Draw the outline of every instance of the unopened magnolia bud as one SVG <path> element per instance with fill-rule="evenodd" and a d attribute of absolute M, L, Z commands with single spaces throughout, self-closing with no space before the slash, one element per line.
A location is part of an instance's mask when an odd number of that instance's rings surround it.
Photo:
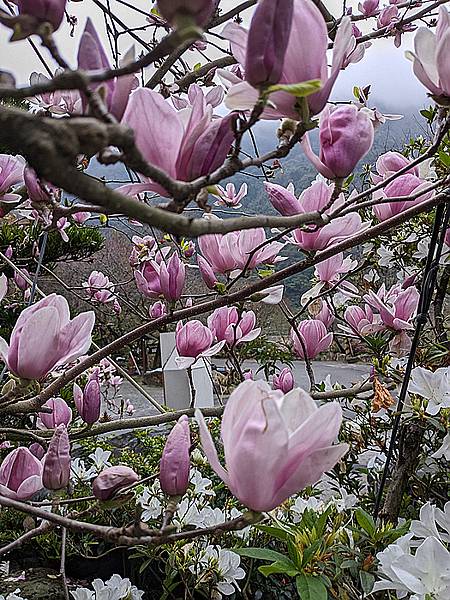
<path fill-rule="evenodd" d="M 176 26 L 180 19 L 188 17 L 192 18 L 197 25 L 202 27 L 207 24 L 215 8 L 215 2 L 212 0 L 158 0 L 157 3 L 158 9 L 161 15 L 172 25 Z"/>
<path fill-rule="evenodd" d="M 187 490 L 189 483 L 190 459 L 189 449 L 191 444 L 190 439 L 189 421 L 186 415 L 183 415 L 175 425 L 167 438 L 160 463 L 160 472 L 159 477 L 162 490 L 167 494 L 173 496 L 183 495 Z"/>
<path fill-rule="evenodd" d="M 131 485 L 139 480 L 139 476 L 130 468 L 126 466 L 120 465 L 107 468 L 102 471 L 93 482 L 92 487 L 94 496 L 100 500 L 107 500 L 113 497 L 118 491 Z"/>
<path fill-rule="evenodd" d="M 56 430 L 49 444 L 48 450 L 43 460 L 43 469 L 42 480 L 44 487 L 50 490 L 60 490 L 68 486 L 70 478 L 70 467 L 71 463 L 70 450 L 70 443 L 65 425 L 61 424 Z"/>

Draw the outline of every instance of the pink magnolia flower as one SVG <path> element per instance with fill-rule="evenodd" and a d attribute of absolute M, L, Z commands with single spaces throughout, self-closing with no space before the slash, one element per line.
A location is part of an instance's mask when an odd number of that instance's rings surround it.
<path fill-rule="evenodd" d="M 394 286 L 387 293 L 383 285 L 376 294 L 371 290 L 368 294 L 364 296 L 364 300 L 374 309 L 378 311 L 382 321 L 386 327 L 395 331 L 412 330 L 413 326 L 411 322 L 417 310 L 420 295 L 416 287 L 410 286 L 404 290 L 399 286 Z"/>
<path fill-rule="evenodd" d="M 329 348 L 333 340 L 333 334 L 328 332 L 323 322 L 317 319 L 303 320 L 297 325 L 298 335 L 292 328 L 291 335 L 295 353 L 302 359 L 313 359 L 319 354 Z"/>
<path fill-rule="evenodd" d="M 409 165 L 412 162 L 406 157 L 399 152 L 389 151 L 379 156 L 376 162 L 376 166 L 377 174 L 371 174 L 372 181 L 376 184 L 403 168 Z M 419 170 L 418 165 L 410 168 L 407 172 L 419 177 Z"/>
<path fill-rule="evenodd" d="M 51 409 L 52 413 L 39 412 L 39 418 L 42 425 L 48 429 L 56 429 L 59 425 L 63 424 L 67 427 L 72 421 L 72 410 L 62 398 L 58 397 L 56 398 L 51 398 L 43 404 L 43 407 Z"/>
<path fill-rule="evenodd" d="M 259 0 L 253 14 L 246 44 L 245 78 L 253 87 L 258 88 L 279 82 L 283 74 L 283 66 L 293 19 L 293 0 Z"/>
<path fill-rule="evenodd" d="M 75 404 L 79 414 L 84 422 L 88 424 L 93 424 L 99 420 L 101 409 L 101 392 L 98 373 L 93 373 L 90 377 L 83 391 L 75 382 L 73 388 L 73 395 Z"/>
<path fill-rule="evenodd" d="M 22 291 L 26 291 L 30 286 L 28 282 L 24 277 L 24 276 L 28 278 L 28 279 L 32 279 L 32 277 L 28 271 L 27 269 L 23 268 L 19 270 L 21 271 L 14 271 L 14 277 L 13 275 L 14 282 L 18 288 Z"/>
<path fill-rule="evenodd" d="M 377 19 L 377 28 L 379 29 L 390 26 L 399 21 L 399 11 L 398 7 L 394 4 L 390 4 L 382 10 Z"/>
<path fill-rule="evenodd" d="M 329 107 L 325 108 L 320 117 L 319 132 L 320 150 L 319 157 L 313 152 L 307 134 L 301 142 L 306 156 L 320 173 L 328 179 L 345 178 L 351 174 L 360 160 L 367 154 L 373 145 L 374 137 L 374 128 L 371 120 L 367 113 L 359 110 L 353 105 L 340 105 L 332 111 Z"/>
<path fill-rule="evenodd" d="M 225 341 L 220 341 L 213 346 L 214 336 L 214 331 L 207 327 L 197 320 L 191 320 L 183 324 L 181 320 L 177 323 L 176 332 L 176 349 L 179 355 L 176 359 L 177 366 L 181 369 L 185 369 L 191 367 L 199 357 L 209 357 L 219 352 L 225 343 Z"/>
<path fill-rule="evenodd" d="M 155 303 L 149 308 L 149 314 L 150 318 L 155 319 L 160 318 L 166 315 L 167 313 L 167 309 L 164 303 L 160 301 L 159 301 Z"/>
<path fill-rule="evenodd" d="M 278 242 L 272 242 L 265 244 L 267 239 L 265 231 L 263 228 L 244 230 L 236 232 L 235 244 L 230 244 L 231 253 L 235 259 L 236 267 L 240 269 L 248 268 L 252 269 L 262 264 L 274 264 L 281 259 L 277 256 L 284 246 L 284 243 Z M 263 245 L 264 246 L 255 251 L 255 249 Z"/>
<path fill-rule="evenodd" d="M 324 324 L 327 329 L 329 329 L 335 320 L 335 316 L 330 309 L 327 303 L 320 299 L 321 307 L 318 313 L 314 315 L 315 319 L 320 321 Z"/>
<path fill-rule="evenodd" d="M 335 255 L 317 264 L 315 268 L 315 273 L 319 281 L 330 284 L 336 284 L 340 279 L 340 275 L 345 274 L 356 268 L 358 263 L 350 257 L 344 258 L 343 253 L 338 253 Z"/>
<path fill-rule="evenodd" d="M 75 223 L 79 225 L 83 224 L 91 217 L 91 213 L 87 211 L 84 212 L 82 211 L 72 214 L 72 218 Z"/>
<path fill-rule="evenodd" d="M 30 99 L 30 102 L 38 107 L 52 114 L 62 115 L 69 114 L 77 114 L 81 112 L 81 100 L 79 90 L 57 90 L 53 92 L 45 92 L 41 94 L 37 94 L 35 97 Z M 30 86 L 48 84 L 51 80 L 42 73 L 32 72 L 30 76 Z M 56 75 L 63 71 L 62 69 L 56 71 Z"/>
<path fill-rule="evenodd" d="M 351 23 L 348 17 L 343 18 L 335 36 L 331 70 L 328 69 L 327 53 L 328 41 L 327 27 L 325 21 L 316 5 L 310 0 L 294 0 L 294 9 L 287 49 L 284 58 L 280 84 L 293 84 L 310 80 L 321 80 L 322 86 L 319 91 L 307 97 L 309 108 L 313 115 L 319 114 L 325 106 L 337 77 L 344 63 L 349 40 L 352 33 Z M 237 76 L 229 72 L 225 72 L 234 83 L 228 91 L 225 101 L 226 106 L 233 110 L 251 110 L 257 101 L 259 92 L 246 81 L 242 82 Z M 266 108 L 262 117 L 269 119 L 287 117 L 298 120 L 297 99 L 291 94 L 281 91 L 270 94 L 270 99 L 276 108 Z M 248 30 L 234 23 L 228 23 L 221 34 L 231 42 L 231 52 L 242 67 L 246 64 Z"/>
<path fill-rule="evenodd" d="M 230 208 L 239 208 L 242 206 L 241 201 L 247 194 L 248 188 L 246 183 L 243 183 L 240 187 L 239 191 L 237 193 L 234 183 L 228 183 L 224 189 L 221 185 L 216 185 L 217 192 L 213 194 L 218 200 L 214 204 L 218 206 L 224 206 Z"/>
<path fill-rule="evenodd" d="M 27 190 L 28 196 L 32 204 L 51 204 L 59 197 L 60 190 L 51 184 L 40 179 L 36 173 L 28 164 L 23 171 L 24 180 Z"/>
<path fill-rule="evenodd" d="M 0 494 L 6 497 L 19 500 L 27 500 L 42 488 L 42 464 L 26 447 L 18 447 L 7 455 L 0 466 Z"/>
<path fill-rule="evenodd" d="M 154 261 L 149 261 L 144 263 L 140 270 L 135 270 L 134 273 L 135 282 L 140 293 L 149 298 L 156 298 L 160 297 L 162 293 L 159 271 L 159 265 Z"/>
<path fill-rule="evenodd" d="M 211 106 L 206 104 L 204 97 L 200 95 L 196 97 L 192 106 L 178 112 L 158 93 L 146 88 L 140 88 L 132 94 L 122 121 L 134 130 L 137 145 L 146 160 L 151 164 L 161 169 L 173 178 L 184 181 L 190 181 L 213 171 L 223 163 L 235 138 L 232 125 L 238 116 L 234 113 L 222 118 L 213 118 Z M 146 191 L 153 191 L 163 196 L 169 196 L 168 192 L 160 185 L 145 178 L 141 178 L 143 183 L 124 186 L 118 189 L 123 193 L 133 195 Z"/>
<path fill-rule="evenodd" d="M 270 202 L 277 211 L 284 216 L 291 216 L 299 214 L 303 212 L 299 199 L 295 196 L 293 183 L 289 183 L 286 188 L 280 185 L 268 182 L 264 182 L 264 187 L 269 197 Z"/>
<path fill-rule="evenodd" d="M 213 108 L 215 108 L 221 104 L 223 100 L 224 92 L 223 88 L 219 85 L 215 86 L 206 93 L 204 87 L 201 87 L 197 84 L 191 84 L 188 89 L 187 98 L 183 98 L 179 96 L 173 95 L 171 97 L 172 103 L 177 110 L 181 110 L 193 105 L 197 96 L 199 95 L 204 97 L 205 103 Z"/>
<path fill-rule="evenodd" d="M 51 294 L 22 311 L 13 329 L 9 346 L 4 339 L 0 337 L 0 353 L 11 372 L 23 379 L 33 379 L 40 380 L 56 367 L 72 361 L 86 353 L 91 344 L 91 335 L 95 320 L 95 314 L 91 311 L 82 313 L 70 320 L 69 306 L 65 298 L 55 294 Z"/>
<path fill-rule="evenodd" d="M 237 344 L 254 340 L 261 334 L 261 328 L 255 328 L 256 318 L 254 311 L 243 311 L 240 315 L 235 307 L 222 307 L 217 309 L 208 317 L 207 322 L 210 329 L 215 332 L 215 336 L 218 341 L 223 341 L 227 342 L 229 346 L 234 346 Z"/>
<path fill-rule="evenodd" d="M 88 278 L 88 281 L 82 284 L 91 300 L 104 304 L 115 300 L 115 296 L 114 294 L 115 288 L 113 284 L 106 275 L 99 271 L 92 271 Z"/>
<path fill-rule="evenodd" d="M 0 154 L 0 202 L 8 202 L 15 203 L 21 200 L 21 196 L 12 192 L 13 186 L 20 184 L 23 180 L 23 173 L 25 164 L 23 160 L 6 154 Z"/>
<path fill-rule="evenodd" d="M 407 57 L 413 61 L 413 67 L 414 73 L 421 83 L 435 96 L 450 96 L 450 68 L 448 59 L 450 44 L 450 14 L 445 6 L 440 6 L 436 31 L 435 35 L 428 27 L 420 27 L 417 32 L 414 39 L 414 52 L 407 53 Z"/>
<path fill-rule="evenodd" d="M 293 389 L 295 384 L 292 370 L 286 367 L 280 371 L 278 375 L 273 375 L 272 380 L 272 386 L 274 390 L 280 390 L 283 394 L 287 394 L 289 392 Z"/>
<path fill-rule="evenodd" d="M 51 490 L 60 490 L 66 488 L 70 479 L 70 472 L 71 462 L 69 437 L 65 425 L 62 424 L 57 427 L 49 444 L 47 452 L 42 461 L 43 466 L 42 477 L 42 482 L 45 488 Z"/>
<path fill-rule="evenodd" d="M 160 463 L 159 479 L 162 491 L 171 496 L 180 496 L 184 495 L 188 488 L 189 483 L 190 463 L 190 448 L 191 444 L 190 437 L 189 421 L 187 416 L 183 414 L 172 429 L 167 438 Z"/>
<path fill-rule="evenodd" d="M 358 9 L 365 17 L 375 16 L 379 11 L 379 0 L 363 0 L 363 2 L 359 2 Z"/>
<path fill-rule="evenodd" d="M 50 23 L 55 31 L 60 27 L 63 19 L 67 0 L 17 0 L 17 4 L 19 9 L 19 14 L 32 16 L 36 19 L 38 23 L 42 23 L 46 22 Z"/>
<path fill-rule="evenodd" d="M 104 501 L 113 497 L 118 491 L 139 481 L 139 477 L 134 470 L 127 466 L 119 465 L 106 468 L 95 478 L 92 485 L 93 495 L 98 499 Z"/>
<path fill-rule="evenodd" d="M 121 77 L 110 79 L 105 82 L 90 85 L 91 89 L 98 91 L 102 97 L 108 110 L 117 120 L 121 120 L 126 109 L 131 91 L 137 87 L 138 81 L 134 74 L 129 74 Z M 101 71 L 110 69 L 111 67 L 101 41 L 93 24 L 88 16 L 85 27 L 81 37 L 78 52 L 78 68 L 87 71 Z M 125 66 L 129 63 L 134 61 L 134 47 L 131 47 L 124 56 L 118 65 L 121 67 Z M 83 93 L 81 96 L 84 113 L 88 108 L 88 103 Z"/>
<path fill-rule="evenodd" d="M 386 202 L 388 198 L 408 197 L 413 193 L 417 193 L 428 185 L 424 180 L 411 173 L 407 173 L 398 177 L 382 189 L 373 193 L 372 199 L 383 201 L 383 203 L 373 205 L 373 211 L 379 220 L 383 221 L 401 213 L 401 212 L 430 198 L 433 192 L 427 192 L 413 200 L 409 200 Z"/>
<path fill-rule="evenodd" d="M 328 224 L 317 230 L 314 226 L 309 226 L 302 229 L 296 229 L 288 240 L 303 250 L 320 250 L 331 246 L 349 237 L 366 229 L 369 225 L 368 223 L 363 223 L 360 216 L 356 213 L 350 213 L 342 217 L 335 218 Z M 310 187 L 303 191 L 299 198 L 299 204 L 302 213 L 305 213 L 323 210 L 330 202 L 333 192 L 334 184 L 327 185 L 324 181 L 315 181 Z M 333 205 L 325 211 L 325 215 L 331 210 L 335 210 L 343 200 L 342 194 Z"/>
<path fill-rule="evenodd" d="M 157 6 L 160 13 L 164 19 L 174 26 L 176 26 L 178 18 L 188 16 L 192 17 L 197 25 L 201 27 L 206 25 L 214 12 L 216 4 L 214 0 L 157 0 Z"/>
<path fill-rule="evenodd" d="M 185 265 L 180 259 L 176 251 L 167 262 L 161 261 L 159 273 L 161 292 L 165 299 L 170 302 L 174 302 L 180 298 L 184 287 L 186 275 L 185 274 Z"/>
<path fill-rule="evenodd" d="M 366 304 L 362 307 L 354 305 L 349 306 L 344 313 L 344 318 L 352 330 L 362 336 L 370 334 L 380 330 L 380 326 L 370 306 Z"/>
<path fill-rule="evenodd" d="M 196 413 L 203 450 L 211 466 L 240 502 L 255 511 L 271 511 L 293 494 L 318 481 L 322 474 L 332 468 L 348 450 L 347 444 L 332 445 L 337 437 L 342 419 L 342 412 L 338 403 L 334 402 L 325 404 L 319 408 L 307 393 L 297 388 L 285 395 L 278 391 L 271 390 L 266 382 L 248 380 L 241 383 L 231 394 L 224 411 L 221 428 L 221 433 L 224 449 L 226 469 L 220 464 L 213 440 L 201 412 L 197 409 Z"/>

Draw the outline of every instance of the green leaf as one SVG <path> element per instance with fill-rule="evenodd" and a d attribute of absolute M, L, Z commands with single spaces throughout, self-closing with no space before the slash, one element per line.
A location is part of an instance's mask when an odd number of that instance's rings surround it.
<path fill-rule="evenodd" d="M 366 571 L 360 571 L 359 575 L 362 588 L 365 594 L 370 594 L 374 586 L 375 580 L 375 579 L 374 575 Z"/>
<path fill-rule="evenodd" d="M 256 559 L 272 561 L 286 561 L 288 560 L 286 556 L 276 551 L 264 548 L 253 547 L 255 548 L 243 548 L 235 549 L 234 551 L 241 556 L 243 556 Z"/>
<path fill-rule="evenodd" d="M 272 85 L 268 87 L 266 93 L 269 94 L 279 91 L 283 91 L 288 93 L 298 98 L 306 97 L 312 94 L 317 92 L 321 87 L 321 80 L 316 79 L 294 84 L 278 84 Z"/>
<path fill-rule="evenodd" d="M 266 577 L 273 574 L 285 574 L 291 577 L 298 575 L 298 570 L 292 562 L 288 560 L 284 561 L 276 561 L 269 565 L 264 565 L 259 567 L 258 570 Z"/>
<path fill-rule="evenodd" d="M 327 600 L 328 596 L 327 589 L 320 577 L 304 574 L 302 574 L 296 577 L 296 585 L 299 596 L 301 600 Z"/>
<path fill-rule="evenodd" d="M 288 538 L 289 534 L 288 532 L 280 528 L 271 526 L 263 525 L 257 525 L 256 528 L 271 536 L 276 538 L 277 539 L 284 541 Z"/>
<path fill-rule="evenodd" d="M 376 530 L 375 523 L 371 515 L 369 514 L 361 508 L 358 508 L 355 512 L 356 519 L 361 528 L 371 537 L 373 536 Z"/>
<path fill-rule="evenodd" d="M 303 554 L 302 566 L 305 566 L 321 545 L 322 544 L 322 540 L 316 540 L 316 541 L 306 548 Z"/>

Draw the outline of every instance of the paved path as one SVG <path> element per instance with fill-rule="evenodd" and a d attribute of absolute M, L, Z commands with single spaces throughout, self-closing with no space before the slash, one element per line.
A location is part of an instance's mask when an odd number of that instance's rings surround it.
<path fill-rule="evenodd" d="M 338 382 L 346 387 L 348 387 L 365 379 L 369 375 L 370 366 L 362 363 L 344 363 L 336 362 L 314 361 L 313 366 L 316 382 L 323 381 L 329 374 L 331 379 L 332 384 Z M 129 398 L 136 410 L 134 417 L 151 415 L 157 413 L 156 409 L 126 381 L 121 385 L 121 392 L 125 398 Z M 309 380 L 305 370 L 304 363 L 300 362 L 294 362 L 294 372 L 296 385 L 308 389 L 309 387 Z M 162 388 L 144 385 L 145 390 L 156 400 L 161 403 L 165 402 Z M 252 368 L 255 372 L 258 368 L 258 364 L 254 361 L 246 361 L 244 365 L 244 370 Z M 218 366 L 222 366 L 224 361 L 219 359 L 214 361 Z M 258 377 L 263 377 L 262 373 Z"/>

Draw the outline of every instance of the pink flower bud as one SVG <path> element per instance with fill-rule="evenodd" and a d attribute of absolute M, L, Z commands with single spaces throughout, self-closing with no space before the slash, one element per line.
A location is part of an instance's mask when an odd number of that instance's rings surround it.
<path fill-rule="evenodd" d="M 120 465 L 104 469 L 95 479 L 92 484 L 93 494 L 98 500 L 107 500 L 114 496 L 118 491 L 139 481 L 139 476 L 130 467 Z"/>
<path fill-rule="evenodd" d="M 5 252 L 5 256 L 10 259 L 12 259 L 11 258 L 13 254 L 13 249 L 11 245 L 9 245 Z"/>
<path fill-rule="evenodd" d="M 150 307 L 149 312 L 149 314 L 150 318 L 155 319 L 161 318 L 167 314 L 167 309 L 164 303 L 160 301 L 158 301 Z"/>
<path fill-rule="evenodd" d="M 280 185 L 274 184 L 269 182 L 265 182 L 264 185 L 266 192 L 268 193 L 269 199 L 274 208 L 283 216 L 290 216 L 297 215 L 303 212 L 299 201 L 294 194 L 293 184 L 291 184 L 286 188 Z"/>
<path fill-rule="evenodd" d="M 291 391 L 294 387 L 294 378 L 292 370 L 286 367 L 280 371 L 279 375 L 274 375 L 272 379 L 272 386 L 274 390 L 281 390 L 285 394 Z"/>
<path fill-rule="evenodd" d="M 202 353 L 211 347 L 214 337 L 213 332 L 207 327 L 197 320 L 192 320 L 185 323 L 184 325 L 181 321 L 178 322 L 176 330 L 176 345 L 177 351 L 180 356 L 196 358 Z"/>
<path fill-rule="evenodd" d="M 375 16 L 379 11 L 379 0 L 365 0 L 359 3 L 358 8 L 361 13 L 366 17 Z"/>
<path fill-rule="evenodd" d="M 202 27 L 206 25 L 211 17 L 215 8 L 216 3 L 212 0 L 157 0 L 158 9 L 161 15 L 172 25 L 176 25 L 177 21 L 177 18 L 189 16 L 195 20 L 196 24 Z"/>
<path fill-rule="evenodd" d="M 87 212 L 83 212 L 81 211 L 76 213 L 72 214 L 72 220 L 79 225 L 85 224 L 84 223 L 91 217 L 91 213 L 86 211 Z"/>
<path fill-rule="evenodd" d="M 300 339 L 294 329 L 291 330 L 291 339 L 293 340 L 294 350 L 299 357 L 304 359 L 306 355 L 307 359 L 313 359 L 319 354 L 329 348 L 333 340 L 333 333 L 327 333 L 327 329 L 322 321 L 315 319 L 301 321 L 297 326 L 297 328 Z"/>
<path fill-rule="evenodd" d="M 62 398 L 58 397 L 56 398 L 52 398 L 43 404 L 43 407 L 51 409 L 52 413 L 40 412 L 39 415 L 40 420 L 46 429 L 56 429 L 59 425 L 63 424 L 67 427 L 72 420 L 72 410 Z"/>
<path fill-rule="evenodd" d="M 33 278 L 32 277 L 28 271 L 27 269 L 23 268 L 19 270 L 21 271 L 20 272 L 16 271 L 14 271 L 14 281 L 19 290 L 23 291 L 27 290 L 30 286 L 30 284 L 25 279 L 23 276 L 24 275 L 29 279 Z"/>
<path fill-rule="evenodd" d="M 398 17 L 399 11 L 398 7 L 394 4 L 390 4 L 390 5 L 384 8 L 379 15 L 377 19 L 377 27 L 380 29 L 388 26 L 392 23 L 398 21 Z"/>
<path fill-rule="evenodd" d="M 80 415 L 84 422 L 90 424 L 97 422 L 100 416 L 101 406 L 101 393 L 98 374 L 94 373 L 90 378 L 84 389 L 84 391 L 75 383 L 73 387 L 73 393 L 75 404 Z"/>
<path fill-rule="evenodd" d="M 258 87 L 279 82 L 283 72 L 283 66 L 292 24 L 293 10 L 293 0 L 259 0 L 253 15 L 248 35 L 246 52 L 245 79 L 254 87 Z"/>
<path fill-rule="evenodd" d="M 35 17 L 38 22 L 42 23 L 46 22 L 50 23 L 55 31 L 59 28 L 63 19 L 66 5 L 66 0 L 17 0 L 18 9 L 20 14 Z"/>
<path fill-rule="evenodd" d="M 31 167 L 27 165 L 24 170 L 24 180 L 29 198 L 32 203 L 40 204 L 38 203 L 49 204 L 54 200 L 59 190 L 52 185 L 40 179 L 39 178 L 36 173 Z"/>
<path fill-rule="evenodd" d="M 202 277 L 205 283 L 209 289 L 214 289 L 217 282 L 217 278 L 212 268 L 208 261 L 204 259 L 201 255 L 198 255 L 197 258 L 198 267 Z"/>
<path fill-rule="evenodd" d="M 43 460 L 43 470 L 42 479 L 44 487 L 50 490 L 59 490 L 67 487 L 70 479 L 70 467 L 71 463 L 70 450 L 70 444 L 68 434 L 65 425 L 61 424 L 56 430 L 49 444 L 47 452 Z"/>
<path fill-rule="evenodd" d="M 30 452 L 39 460 L 41 460 L 45 455 L 45 449 L 39 443 L 35 442 L 29 447 Z"/>
<path fill-rule="evenodd" d="M 319 138 L 320 142 L 320 153 L 318 158 L 313 152 L 309 143 L 309 138 L 305 137 L 302 143 L 305 154 L 320 173 L 329 179 L 346 178 L 351 174 L 359 161 L 368 153 L 372 146 L 374 138 L 374 128 L 370 118 L 365 112 L 359 111 L 354 105 L 342 105 L 331 111 L 327 106 L 323 111 L 320 120 Z"/>
<path fill-rule="evenodd" d="M 191 443 L 190 438 L 189 420 L 186 415 L 183 415 L 174 426 L 167 438 L 160 463 L 160 469 L 159 478 L 162 490 L 167 494 L 171 496 L 184 495 L 189 485 L 190 457 L 189 451 Z"/>
<path fill-rule="evenodd" d="M 159 275 L 160 279 L 161 292 L 170 303 L 180 299 L 185 282 L 185 265 L 180 259 L 177 253 L 174 253 L 168 261 L 166 266 L 165 261 L 161 262 Z"/>

